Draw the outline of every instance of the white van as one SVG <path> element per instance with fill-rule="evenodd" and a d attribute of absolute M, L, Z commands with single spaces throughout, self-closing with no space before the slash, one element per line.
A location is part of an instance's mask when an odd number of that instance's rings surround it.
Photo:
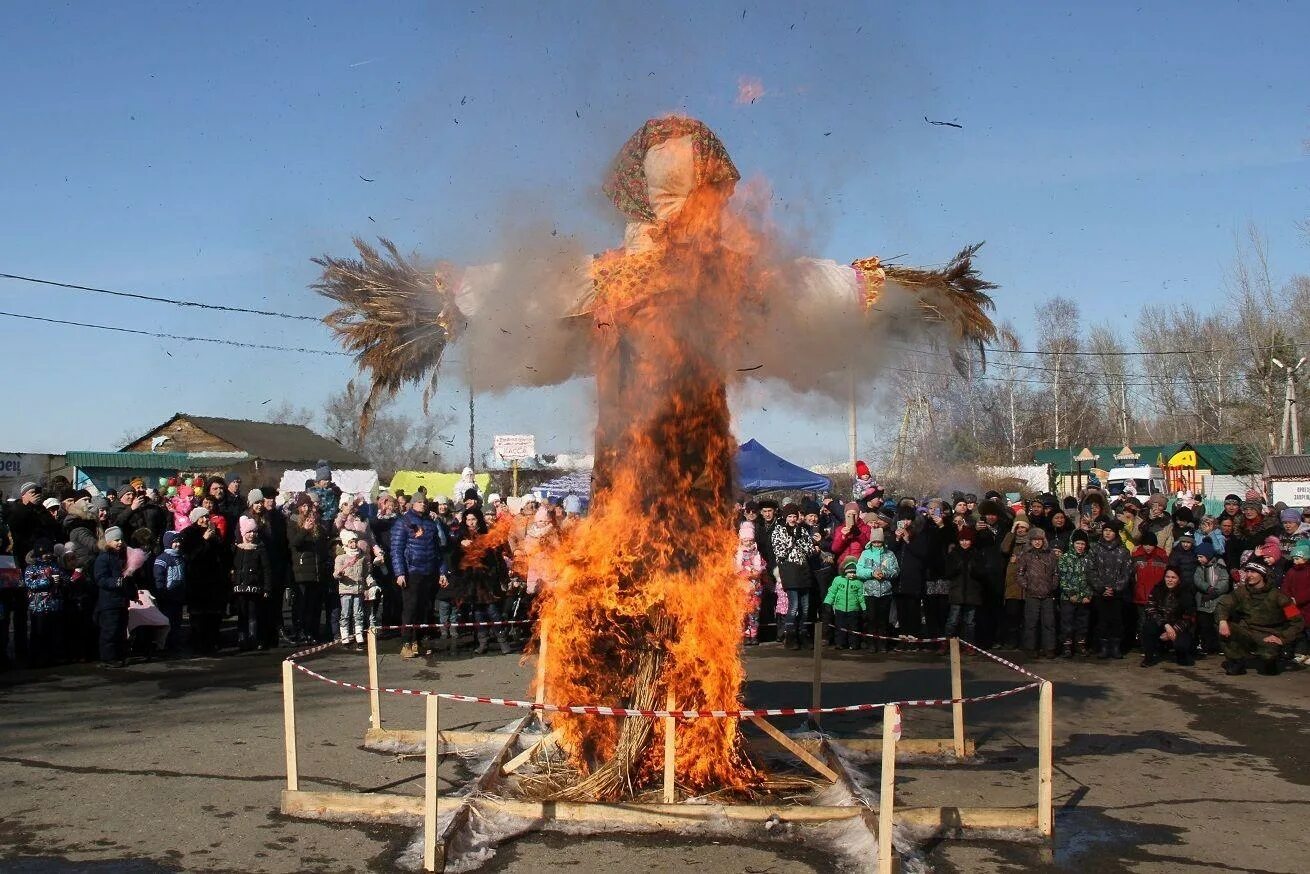
<path fill-rule="evenodd" d="M 1118 467 L 1110 470 L 1107 479 L 1107 491 L 1110 496 L 1117 497 L 1124 493 L 1125 486 L 1131 482 L 1135 493 L 1144 501 L 1152 495 L 1165 493 L 1163 473 L 1161 469 L 1153 466 L 1144 465 L 1133 467 Z"/>

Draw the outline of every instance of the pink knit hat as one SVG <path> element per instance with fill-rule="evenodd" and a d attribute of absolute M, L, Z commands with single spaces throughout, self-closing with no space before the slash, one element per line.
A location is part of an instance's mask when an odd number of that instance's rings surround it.
<path fill-rule="evenodd" d="M 244 515 L 239 518 L 239 531 L 242 536 L 248 533 L 252 533 L 257 531 L 257 525 L 254 519 Z"/>
<path fill-rule="evenodd" d="M 739 529 L 739 540 L 754 540 L 756 535 L 755 527 L 753 523 L 749 522 L 743 522 Z"/>

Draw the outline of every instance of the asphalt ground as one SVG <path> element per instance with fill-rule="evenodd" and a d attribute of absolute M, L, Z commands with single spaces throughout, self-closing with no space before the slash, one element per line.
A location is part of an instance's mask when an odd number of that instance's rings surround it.
<path fill-rule="evenodd" d="M 286 652 L 133 664 L 117 671 L 81 666 L 0 675 L 0 870 L 22 872 L 393 871 L 415 835 L 414 828 L 295 820 L 277 812 L 284 782 L 280 659 Z M 1304 872 L 1305 805 L 1310 801 L 1310 672 L 1227 677 L 1213 657 L 1189 669 L 1166 664 L 1142 670 L 1133 657 L 1119 661 L 1043 661 L 1024 663 L 1055 683 L 1055 839 L 1049 843 L 995 839 L 935 841 L 917 847 L 909 867 L 942 872 Z M 482 871 L 663 871 L 686 864 L 708 872 L 794 872 L 858 870 L 824 834 L 754 828 L 731 835 L 530 834 L 501 845 Z M 978 744 L 978 761 L 965 766 L 922 763 L 897 768 L 898 805 L 1018 806 L 1036 802 L 1037 697 L 1030 692 L 967 707 L 968 731 Z M 424 762 L 362 750 L 368 696 L 297 676 L 301 788 L 420 793 Z M 824 664 L 824 705 L 948 695 L 947 662 L 935 654 L 871 655 L 828 651 Z M 395 640 L 382 642 L 382 683 L 523 698 L 532 668 L 513 656 L 471 654 L 405 662 Z M 747 650 L 747 704 L 754 706 L 808 705 L 811 656 L 768 645 Z M 497 729 L 522 715 L 522 710 L 442 702 L 442 728 Z M 992 693 L 1024 681 L 996 664 L 969 656 L 964 663 L 966 694 Z M 837 736 L 878 736 L 881 716 L 876 712 L 823 717 L 823 729 Z M 905 714 L 905 737 L 948 737 L 949 710 L 912 710 Z M 421 699 L 385 696 L 384 723 L 392 727 L 422 727 Z M 364 682 L 363 656 L 330 651 L 312 664 L 331 676 Z M 456 791 L 473 777 L 478 763 L 449 757 L 440 772 L 442 794 Z M 775 720 L 786 731 L 801 726 L 795 717 Z M 876 764 L 863 775 L 876 786 Z"/>

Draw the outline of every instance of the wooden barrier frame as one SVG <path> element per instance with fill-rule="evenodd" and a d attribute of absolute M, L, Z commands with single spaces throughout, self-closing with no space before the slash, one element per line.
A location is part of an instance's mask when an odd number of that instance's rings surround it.
<path fill-rule="evenodd" d="M 446 849 L 467 825 L 474 809 L 486 807 L 539 822 L 595 822 L 656 829 L 698 820 L 766 821 L 772 817 L 794 822 L 824 822 L 859 817 L 876 835 L 879 847 L 878 874 L 890 874 L 894 870 L 893 827 L 898 825 L 950 838 L 972 830 L 1031 829 L 1049 840 L 1053 834 L 1053 683 L 1042 680 L 1039 693 L 1037 805 L 1019 808 L 895 807 L 895 775 L 897 758 L 950 753 L 959 762 L 975 752 L 964 730 L 959 641 L 950 639 L 953 738 L 947 739 L 901 739 L 901 706 L 884 704 L 882 738 L 832 739 L 846 748 L 881 752 L 880 794 L 876 816 L 868 808 L 841 760 L 825 739 L 791 738 L 759 718 L 750 720 L 826 777 L 843 784 L 859 803 L 852 806 L 677 804 L 670 770 L 676 754 L 676 717 L 666 717 L 664 804 L 517 801 L 488 795 L 499 780 L 552 740 L 554 733 L 544 735 L 517 757 L 510 759 L 523 729 L 541 715 L 537 710 L 520 719 L 510 732 L 439 731 L 439 696 L 425 695 L 425 726 L 421 732 L 382 729 L 378 692 L 370 691 L 370 726 L 365 743 L 387 741 L 423 746 L 425 764 L 423 796 L 407 796 L 390 793 L 313 792 L 300 790 L 295 707 L 295 664 L 283 661 L 282 684 L 287 784 L 281 795 L 281 813 L 298 817 L 410 823 L 421 817 L 423 832 L 423 864 L 426 871 L 443 871 Z M 463 746 L 499 744 L 500 749 L 477 779 L 474 793 L 444 798 L 439 795 L 438 772 L 439 756 Z M 378 690 L 376 636 L 369 630 L 369 688 Z M 813 696 L 817 699 L 821 682 L 821 627 L 816 625 Z M 445 829 L 438 830 L 438 809 L 443 802 L 457 805 Z M 544 662 L 539 657 L 537 701 L 544 701 Z M 675 709 L 671 698 L 665 709 Z"/>

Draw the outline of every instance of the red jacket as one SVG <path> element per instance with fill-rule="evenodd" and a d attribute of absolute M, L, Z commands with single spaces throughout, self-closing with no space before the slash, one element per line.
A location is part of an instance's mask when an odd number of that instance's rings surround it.
<path fill-rule="evenodd" d="M 1133 603 L 1140 606 L 1146 605 L 1155 586 L 1163 580 L 1168 561 L 1168 554 L 1161 547 L 1141 545 L 1132 552 L 1135 569 L 1135 580 L 1132 595 Z"/>
<path fill-rule="evenodd" d="M 1310 563 L 1299 565 L 1293 563 L 1288 568 L 1284 575 L 1281 587 L 1283 592 L 1289 597 L 1293 599 L 1304 615 L 1310 616 Z"/>
<path fill-rule="evenodd" d="M 836 566 L 840 568 L 843 561 L 848 557 L 858 560 L 864 548 L 869 542 L 871 535 L 871 526 L 862 520 L 857 519 L 853 530 L 848 536 L 845 530 L 844 522 L 834 530 L 831 550 L 835 557 Z"/>

